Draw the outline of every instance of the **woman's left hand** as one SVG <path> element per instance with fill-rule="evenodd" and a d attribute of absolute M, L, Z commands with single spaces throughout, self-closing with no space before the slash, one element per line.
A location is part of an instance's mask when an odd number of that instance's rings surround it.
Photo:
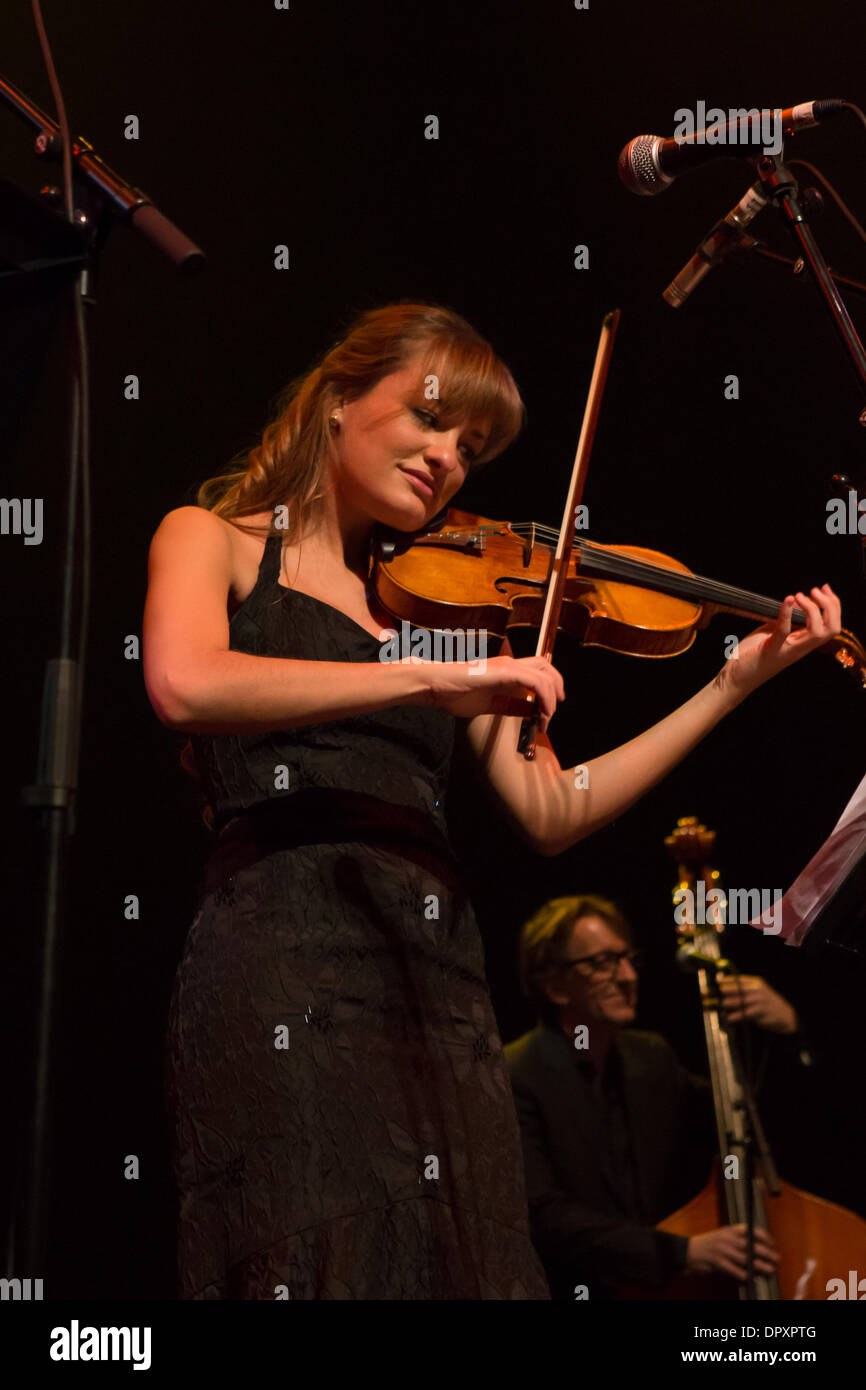
<path fill-rule="evenodd" d="M 739 643 L 735 651 L 728 659 L 718 678 L 721 684 L 739 696 L 744 696 L 764 682 L 825 643 L 841 631 L 841 607 L 839 597 L 825 584 L 820 588 L 811 588 L 811 598 L 801 592 L 785 597 L 776 622 L 763 625 Z M 802 610 L 807 620 L 806 626 L 792 631 L 791 616 L 795 606 Z"/>

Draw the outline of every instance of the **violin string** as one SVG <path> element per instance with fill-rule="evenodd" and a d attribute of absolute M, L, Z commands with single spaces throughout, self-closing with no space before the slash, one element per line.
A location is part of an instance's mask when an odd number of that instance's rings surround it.
<path fill-rule="evenodd" d="M 636 586 L 653 587 L 659 591 L 694 600 L 699 594 L 734 611 L 746 610 L 745 617 L 765 616 L 771 619 L 777 617 L 781 607 L 778 601 L 693 574 L 685 574 L 614 553 L 584 537 L 572 543 L 572 550 L 587 552 L 596 557 L 596 568 L 600 575 L 604 566 L 611 578 L 623 582 L 633 582 Z M 516 534 L 525 533 L 557 540 L 560 533 L 552 527 L 537 522 L 511 522 L 509 528 Z M 792 626 L 804 627 L 808 619 L 801 610 L 794 608 L 792 615 Z M 503 534 L 503 526 L 497 524 L 476 528 L 476 534 Z M 651 586 L 646 580 L 656 581 Z"/>
<path fill-rule="evenodd" d="M 733 609 L 749 609 L 753 615 L 774 618 L 778 615 L 781 605 L 776 601 L 750 591 L 721 583 L 696 574 L 686 574 L 618 553 L 613 553 L 583 537 L 573 543 L 572 548 L 587 555 L 599 577 L 608 577 L 626 582 L 654 581 L 653 586 L 676 596 L 714 601 Z M 559 537 L 554 528 L 535 523 L 535 534 L 544 537 Z M 807 620 L 800 610 L 795 610 L 792 617 L 794 626 L 803 626 Z M 519 534 L 529 529 L 534 523 L 511 523 L 512 530 Z"/>
<path fill-rule="evenodd" d="M 607 554 L 603 548 L 583 542 L 579 548 L 587 551 L 591 568 L 613 578 L 627 577 L 637 583 L 650 580 L 664 591 L 686 598 L 696 598 L 721 604 L 731 609 L 745 609 L 755 616 L 777 617 L 781 605 L 776 601 L 750 591 L 717 582 L 699 575 L 685 574 L 633 558 Z M 794 624 L 801 625 L 806 619 L 797 609 L 794 615 Z"/>

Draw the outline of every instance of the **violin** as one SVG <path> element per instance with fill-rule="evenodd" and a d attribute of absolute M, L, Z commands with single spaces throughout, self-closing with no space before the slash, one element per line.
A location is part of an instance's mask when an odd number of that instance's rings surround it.
<path fill-rule="evenodd" d="M 381 535 L 374 550 L 372 579 L 379 601 L 396 618 L 430 630 L 477 630 L 503 639 L 511 627 L 540 626 L 554 563 L 555 530 L 538 524 L 498 521 L 451 509 L 434 518 L 426 530 L 408 537 L 399 533 Z M 669 658 L 687 650 L 715 613 L 724 612 L 763 622 L 775 620 L 782 606 L 777 600 L 697 575 L 673 557 L 639 546 L 601 544 L 582 536 L 573 540 L 567 564 L 557 628 L 586 644 L 640 657 Z M 844 630 L 822 647 L 866 686 L 866 652 L 856 636 Z M 792 627 L 805 627 L 807 616 L 797 607 L 792 612 Z"/>

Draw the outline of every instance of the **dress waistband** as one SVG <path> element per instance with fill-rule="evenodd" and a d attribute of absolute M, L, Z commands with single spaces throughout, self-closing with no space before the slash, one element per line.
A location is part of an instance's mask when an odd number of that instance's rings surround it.
<path fill-rule="evenodd" d="M 236 872 L 280 850 L 303 845 L 363 842 L 413 861 L 443 881 L 450 889 L 462 889 L 459 867 L 447 839 L 427 814 L 412 806 L 398 805 L 367 794 L 342 789 L 305 788 L 284 798 L 266 801 L 231 819 L 219 833 L 217 844 L 205 867 L 201 883 L 202 896 L 225 884 Z"/>

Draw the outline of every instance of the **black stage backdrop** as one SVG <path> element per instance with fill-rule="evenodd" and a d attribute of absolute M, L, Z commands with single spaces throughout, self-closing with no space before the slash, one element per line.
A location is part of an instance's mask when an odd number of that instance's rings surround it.
<path fill-rule="evenodd" d="M 160 518 L 259 436 L 280 386 L 312 364 L 358 310 L 410 297 L 445 302 L 477 324 L 511 365 L 528 405 L 528 430 L 506 454 L 469 483 L 458 501 L 487 516 L 559 524 L 602 315 L 617 305 L 623 314 L 586 491 L 594 539 L 655 547 L 709 576 L 776 597 L 828 580 L 842 597 L 846 626 L 866 631 L 857 537 L 828 535 L 825 508 L 838 470 L 866 489 L 861 393 L 808 280 L 757 259 L 715 271 L 681 311 L 669 310 L 660 293 L 706 232 L 745 192 L 751 173 L 734 160 L 706 165 L 654 200 L 629 196 L 616 177 L 618 150 L 644 130 L 672 135 L 677 107 L 772 107 L 836 95 L 863 104 L 863 11 L 841 0 L 648 6 L 593 1 L 381 3 L 170 0 L 81 1 L 72 9 L 48 2 L 45 15 L 73 128 L 207 251 L 207 272 L 190 283 L 127 228 L 114 230 L 102 256 L 92 314 L 94 590 L 74 875 L 59 980 L 50 1270 L 53 1297 L 171 1299 L 174 1295 L 173 1195 L 161 1109 L 162 1039 L 168 1000 L 208 840 L 178 756 L 183 739 L 160 726 L 147 700 L 132 638 L 140 635 L 148 542 Z M 515 945 L 522 920 L 548 896 L 587 890 L 615 897 L 647 954 L 639 1023 L 664 1031 L 693 1070 L 705 1067 L 695 984 L 673 969 L 672 864 L 662 844 L 679 816 L 694 814 L 718 832 L 717 862 L 728 885 L 787 887 L 828 833 L 864 772 L 864 692 L 834 664 L 816 655 L 757 693 L 655 790 L 618 822 L 555 860 L 528 853 L 459 767 L 448 802 L 484 938 L 490 983 L 504 1041 L 534 1022 L 515 980 Z M 5 495 L 46 499 L 43 544 L 2 537 L 7 723 L 6 938 L 19 1010 L 8 1015 L 18 1047 L 16 1113 L 24 1113 L 38 880 L 18 788 L 34 779 L 42 664 L 55 647 L 64 495 L 65 380 L 59 317 L 47 314 L 40 346 L 22 328 L 21 382 L 38 374 L 2 483 Z M 761 1098 L 783 1176 L 862 1212 L 863 965 L 827 952 L 817 960 L 742 928 L 730 947 L 742 969 L 760 972 L 802 1008 L 824 1050 L 826 1086 L 808 1100 L 770 1065 Z M 720 616 L 682 657 L 644 662 L 562 640 L 556 652 L 568 695 L 550 731 L 564 765 L 583 762 L 645 729 L 711 678 L 723 660 L 725 637 L 752 624 Z M 814 161 L 865 218 L 866 133 L 849 113 L 788 143 L 787 154 Z M 4 74 L 48 110 L 52 105 L 28 5 L 0 18 Z M 47 178 L 24 127 L 2 110 L 3 175 L 34 192 Z M 830 202 L 815 228 L 830 264 L 866 279 L 865 249 Z M 756 229 L 778 252 L 792 253 L 780 218 L 766 211 Z M 140 1156 L 140 1180 L 123 1179 L 127 1154 Z M 124 918 L 127 895 L 139 895 L 140 920 Z M 140 400 L 124 398 L 127 375 L 140 377 Z M 278 244 L 289 246 L 289 269 L 273 266 Z M 851 294 L 848 305 L 864 331 L 866 310 Z M 124 138 L 128 115 L 139 117 L 138 139 Z M 739 379 L 738 400 L 724 395 L 729 375 Z"/>

